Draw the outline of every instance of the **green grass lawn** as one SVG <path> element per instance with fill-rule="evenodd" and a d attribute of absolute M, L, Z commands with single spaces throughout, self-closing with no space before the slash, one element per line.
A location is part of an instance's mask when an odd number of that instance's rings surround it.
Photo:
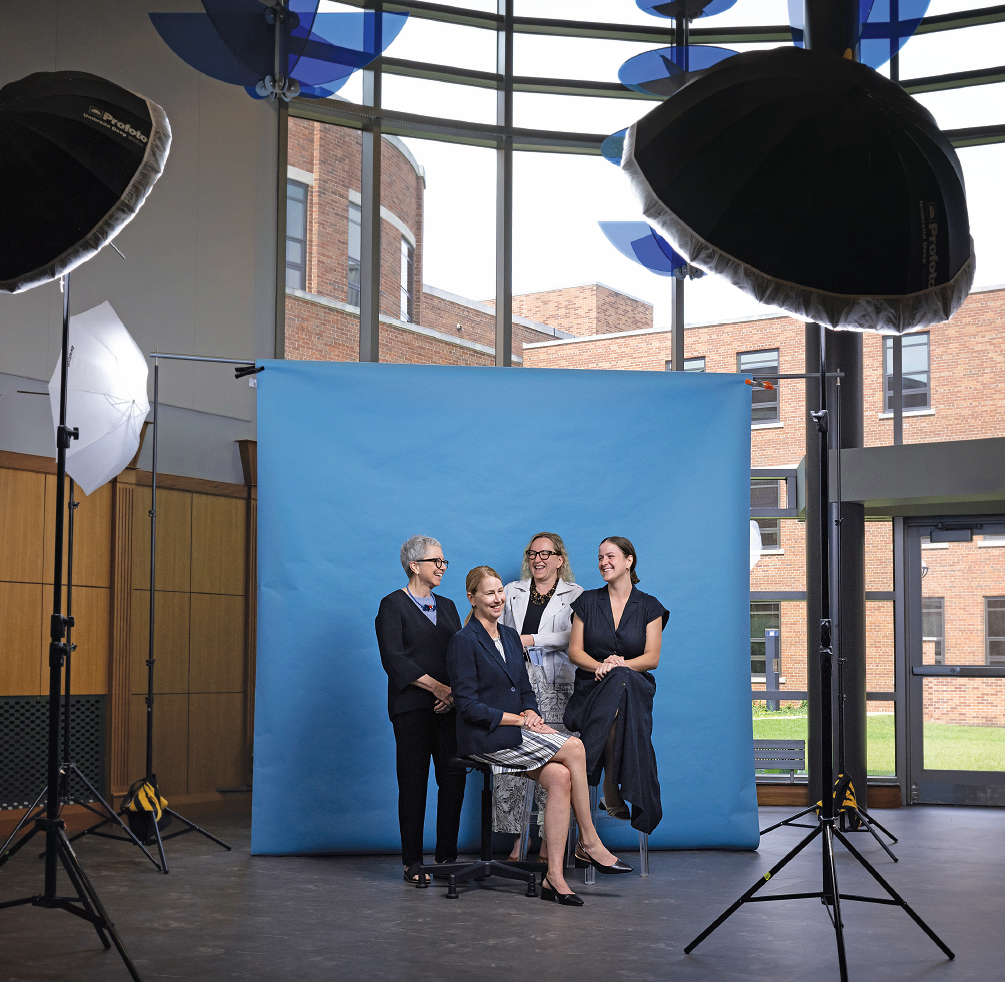
<path fill-rule="evenodd" d="M 1005 727 L 984 727 L 929 723 L 924 725 L 925 745 L 925 768 L 930 769 L 1004 771 L 1005 767 Z M 870 715 L 867 720 L 868 771 L 871 775 L 891 775 L 895 773 L 895 738 L 894 715 Z M 804 717 L 768 714 L 756 716 L 753 720 L 753 734 L 755 739 L 807 740 L 808 719 Z"/>

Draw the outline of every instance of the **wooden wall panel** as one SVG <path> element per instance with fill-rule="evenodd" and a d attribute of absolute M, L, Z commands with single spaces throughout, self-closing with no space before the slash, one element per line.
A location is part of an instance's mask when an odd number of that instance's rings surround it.
<path fill-rule="evenodd" d="M 108 483 L 97 489 L 89 496 L 84 496 L 78 487 L 74 493 L 79 506 L 76 510 L 74 534 L 74 562 L 73 579 L 75 584 L 107 587 L 111 586 L 112 484 Z M 45 537 L 43 548 L 44 571 L 43 581 L 52 581 L 55 540 L 55 517 L 56 477 L 48 474 L 45 478 L 45 503 L 44 507 Z M 67 576 L 68 506 L 64 527 L 63 583 Z M 65 501 L 69 502 L 69 479 L 65 486 Z"/>
<path fill-rule="evenodd" d="M 244 594 L 245 578 L 246 500 L 197 494 L 192 496 L 192 591 L 198 593 L 229 594 L 239 596 Z"/>
<path fill-rule="evenodd" d="M 155 624 L 154 678 L 155 692 L 183 693 L 189 690 L 189 676 L 190 594 L 163 592 L 158 589 L 156 597 Z M 149 621 L 148 590 L 133 590 L 131 620 L 132 635 L 130 671 L 132 693 L 147 693 L 147 659 L 149 651 Z"/>
<path fill-rule="evenodd" d="M 43 536 L 45 493 L 45 474 L 0 468 L 0 580 L 37 583 L 42 582 L 43 560 Z"/>
<path fill-rule="evenodd" d="M 191 694 L 190 699 L 190 724 L 188 765 L 190 794 L 223 789 L 232 789 L 243 785 L 243 693 Z"/>
<path fill-rule="evenodd" d="M 190 588 L 190 578 L 192 535 L 192 493 L 170 490 L 158 488 L 157 541 L 157 589 L 187 592 Z M 149 589 L 150 523 L 149 513 L 151 497 L 150 489 L 136 486 L 134 500 L 133 553 L 133 588 Z"/>
<path fill-rule="evenodd" d="M 188 708 L 189 696 L 185 694 L 156 695 L 154 706 L 154 771 L 157 776 L 159 789 L 170 800 L 171 795 L 183 795 L 188 793 Z M 130 699 L 129 751 L 129 784 L 144 776 L 146 745 L 146 709 L 143 696 L 133 694 Z"/>
<path fill-rule="evenodd" d="M 0 610 L 2 617 L 0 632 L 0 695 L 32 695 L 40 692 L 40 671 L 38 641 L 42 628 L 43 585 L 0 582 Z M 48 611 L 44 622 L 48 626 Z"/>
<path fill-rule="evenodd" d="M 244 687 L 244 628 L 244 597 L 193 593 L 191 597 L 192 605 L 191 634 L 191 653 L 189 683 L 191 692 L 242 692 Z"/>
<path fill-rule="evenodd" d="M 108 694 L 109 660 L 110 593 L 108 589 L 73 586 L 73 613 L 75 624 L 72 633 L 72 641 L 77 647 L 72 656 L 71 691 L 76 694 Z M 46 638 L 42 669 L 43 678 L 47 679 L 48 665 L 48 638 Z M 47 626 L 51 608 L 51 597 L 46 597 L 49 602 L 45 604 L 44 621 Z"/>

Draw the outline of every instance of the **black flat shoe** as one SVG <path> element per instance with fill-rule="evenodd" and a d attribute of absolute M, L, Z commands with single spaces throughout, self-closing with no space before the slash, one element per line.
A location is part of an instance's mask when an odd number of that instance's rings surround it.
<path fill-rule="evenodd" d="M 547 885 L 547 876 L 542 880 L 541 891 L 541 898 L 546 901 L 555 902 L 561 905 L 580 907 L 584 905 L 584 900 L 574 893 L 564 894 L 560 893 L 552 887 Z"/>
<path fill-rule="evenodd" d="M 593 866 L 594 869 L 603 874 L 614 874 L 629 873 L 633 872 L 633 868 L 618 859 L 612 864 L 608 866 L 604 866 L 592 858 L 587 852 L 580 841 L 577 841 L 577 846 L 575 852 L 575 857 L 577 861 L 577 867 L 581 863 L 587 863 Z"/>

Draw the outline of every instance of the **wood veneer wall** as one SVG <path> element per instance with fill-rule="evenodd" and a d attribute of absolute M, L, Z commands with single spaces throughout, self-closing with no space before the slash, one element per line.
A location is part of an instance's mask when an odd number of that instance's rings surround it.
<path fill-rule="evenodd" d="M 157 612 L 155 641 L 154 766 L 163 793 L 170 798 L 247 786 L 250 782 L 254 676 L 254 545 L 256 512 L 253 487 L 158 474 Z M 112 793 L 121 794 L 145 769 L 145 705 L 149 604 L 149 472 L 130 469 L 86 498 L 78 493 L 74 561 L 74 629 L 73 692 L 108 695 L 109 773 Z M 44 694 L 47 690 L 47 637 L 54 539 L 55 466 L 52 460 L 0 451 L 0 695 Z"/>

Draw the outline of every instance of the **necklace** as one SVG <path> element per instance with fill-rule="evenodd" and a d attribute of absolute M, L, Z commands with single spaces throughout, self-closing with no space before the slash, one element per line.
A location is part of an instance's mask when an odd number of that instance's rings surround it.
<path fill-rule="evenodd" d="M 435 612 L 437 608 L 436 607 L 435 600 L 431 594 L 429 598 L 417 598 L 411 594 L 410 590 L 406 585 L 406 592 L 419 608 L 425 612 L 431 611 Z M 428 600 L 432 603 L 424 603 L 423 600 Z"/>
<path fill-rule="evenodd" d="M 556 591 L 559 580 L 557 578 L 551 590 L 542 595 L 536 589 L 532 577 L 530 587 L 530 602 L 537 606 L 546 606 Z"/>

